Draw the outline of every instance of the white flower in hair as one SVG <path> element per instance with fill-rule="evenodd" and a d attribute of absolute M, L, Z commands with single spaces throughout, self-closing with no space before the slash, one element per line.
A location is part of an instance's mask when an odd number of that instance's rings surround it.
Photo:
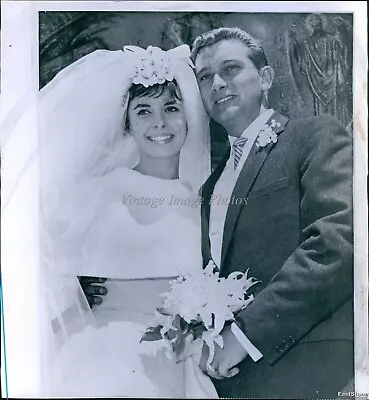
<path fill-rule="evenodd" d="M 161 84 L 167 81 L 171 81 L 174 79 L 171 69 L 171 61 L 168 53 L 157 47 L 150 46 L 145 50 L 141 48 L 133 46 L 124 46 L 124 52 L 132 52 L 131 56 L 134 65 L 133 70 L 133 84 L 141 84 L 146 87 L 157 84 Z"/>
<path fill-rule="evenodd" d="M 164 51 L 158 47 L 149 46 L 146 50 L 140 47 L 132 46 L 125 46 L 123 50 L 128 55 L 131 60 L 132 72 L 132 80 L 134 84 L 141 84 L 146 87 L 157 84 L 161 84 L 167 81 L 173 81 L 175 70 L 178 66 L 177 61 L 180 60 L 184 61 L 193 68 L 193 65 L 190 59 L 190 51 L 188 45 L 182 45 L 168 51 Z"/>

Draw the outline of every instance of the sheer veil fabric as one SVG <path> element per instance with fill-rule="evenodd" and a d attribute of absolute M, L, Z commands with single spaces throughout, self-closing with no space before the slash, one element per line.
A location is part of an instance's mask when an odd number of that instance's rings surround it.
<path fill-rule="evenodd" d="M 96 326 L 96 322 L 78 282 L 79 271 L 75 267 L 71 268 L 66 249 L 77 229 L 84 229 L 84 221 L 92 221 L 93 207 L 82 208 L 75 222 L 68 218 L 68 212 L 63 213 L 68 200 L 85 187 L 97 185 L 106 175 L 121 168 L 133 169 L 139 161 L 139 155 L 133 138 L 124 130 L 127 107 L 128 91 L 133 81 L 135 64 L 142 49 L 131 47 L 118 51 L 98 50 L 80 59 L 57 74 L 55 78 L 40 91 L 38 104 L 40 147 L 37 159 L 40 166 L 41 239 L 41 276 L 47 304 L 47 312 L 42 323 L 45 334 L 45 343 L 42 363 L 45 382 L 53 382 L 50 375 L 54 358 L 62 350 L 68 353 L 69 339 L 89 326 Z M 188 128 L 186 140 L 180 154 L 179 179 L 196 194 L 210 173 L 210 149 L 209 124 L 189 58 L 188 46 L 181 46 L 167 52 L 170 60 L 174 78 L 181 90 Z M 52 393 L 52 388 L 45 385 L 43 396 Z M 99 351 L 103 353 L 106 349 L 100 347 Z M 62 238 L 58 243 L 55 237 Z"/>

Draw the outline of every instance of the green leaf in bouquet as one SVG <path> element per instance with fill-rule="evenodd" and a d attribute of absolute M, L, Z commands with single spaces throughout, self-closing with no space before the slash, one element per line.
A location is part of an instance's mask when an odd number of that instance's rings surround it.
<path fill-rule="evenodd" d="M 182 332 L 181 329 L 181 320 L 182 318 L 178 315 L 176 315 L 171 321 L 164 333 L 165 338 L 166 338 L 172 343 L 176 340 L 177 336 Z"/>
<path fill-rule="evenodd" d="M 185 340 L 186 334 L 179 333 L 176 338 L 172 343 L 172 346 L 173 350 L 177 357 L 179 357 L 184 353 L 185 345 L 186 341 Z"/>
<path fill-rule="evenodd" d="M 187 334 L 188 330 L 189 332 L 189 327 L 190 325 L 184 318 L 180 317 L 179 324 L 180 329 L 183 334 Z"/>
<path fill-rule="evenodd" d="M 141 338 L 140 342 L 147 341 L 157 341 L 163 339 L 161 332 L 162 325 L 159 325 L 155 327 L 148 327 L 146 331 Z"/>
<path fill-rule="evenodd" d="M 194 340 L 195 340 L 202 336 L 202 334 L 206 329 L 203 323 L 202 322 L 194 321 L 194 322 L 189 324 L 189 328 L 188 330 L 193 336 Z"/>
<path fill-rule="evenodd" d="M 164 316 L 171 316 L 171 313 L 167 311 L 164 307 L 159 307 L 161 308 L 157 308 L 158 313 L 159 313 Z"/>
<path fill-rule="evenodd" d="M 186 321 L 179 315 L 177 314 L 174 318 L 172 324 L 176 331 L 182 332 L 185 328 L 186 330 L 187 325 Z"/>

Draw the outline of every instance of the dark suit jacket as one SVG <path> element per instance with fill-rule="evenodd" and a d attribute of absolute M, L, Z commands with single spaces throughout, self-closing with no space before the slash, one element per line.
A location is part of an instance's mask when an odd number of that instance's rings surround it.
<path fill-rule="evenodd" d="M 237 322 L 248 338 L 263 354 L 262 364 L 267 362 L 268 375 L 290 351 L 303 343 L 317 343 L 329 340 L 353 340 L 353 308 L 352 304 L 353 284 L 353 247 L 352 216 L 353 196 L 352 177 L 353 169 L 352 138 L 348 132 L 331 117 L 315 117 L 291 121 L 275 112 L 270 119 L 280 123 L 280 128 L 272 128 L 278 135 L 277 144 L 272 143 L 261 149 L 254 145 L 240 175 L 233 192 L 235 198 L 247 198 L 247 205 L 229 205 L 225 224 L 222 250 L 221 275 L 225 276 L 234 271 L 250 269 L 250 275 L 261 281 L 254 288 L 255 300 L 238 315 Z M 203 203 L 202 210 L 202 246 L 204 265 L 210 258 L 209 223 L 209 199 L 226 161 L 227 155 L 202 188 Z M 234 380 L 233 386 L 240 387 L 232 395 L 241 396 L 255 392 L 248 392 L 238 380 L 244 380 L 241 372 Z M 268 385 L 268 377 L 260 374 L 260 384 Z M 297 366 L 283 362 L 285 372 Z M 255 366 L 249 365 L 247 374 L 252 374 Z M 349 370 L 353 370 L 351 358 Z M 280 385 L 292 384 L 286 381 Z M 300 360 L 306 364 L 309 360 Z"/>

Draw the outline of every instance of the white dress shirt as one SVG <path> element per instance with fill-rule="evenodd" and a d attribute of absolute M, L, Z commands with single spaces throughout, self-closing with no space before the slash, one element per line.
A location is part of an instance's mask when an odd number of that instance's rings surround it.
<path fill-rule="evenodd" d="M 231 201 L 232 193 L 240 173 L 255 141 L 260 131 L 271 116 L 275 110 L 269 109 L 258 116 L 245 130 L 241 136 L 247 138 L 248 140 L 243 148 L 242 156 L 235 170 L 233 166 L 233 153 L 232 151 L 224 169 L 215 186 L 211 200 L 210 215 L 210 225 L 209 229 L 211 248 L 211 252 L 212 258 L 216 265 L 220 266 L 224 227 L 228 205 Z M 229 135 L 229 140 L 232 146 L 236 138 Z"/>
<path fill-rule="evenodd" d="M 248 140 L 243 148 L 243 152 L 236 169 L 234 169 L 233 156 L 233 151 L 232 151 L 224 169 L 215 186 L 211 200 L 210 213 L 209 230 L 212 258 L 216 265 L 220 267 L 224 227 L 228 206 L 232 201 L 232 193 L 240 173 L 259 133 L 274 112 L 274 109 L 268 109 L 259 115 L 245 130 L 241 136 L 247 138 Z M 254 361 L 259 360 L 262 356 L 258 349 L 250 342 L 236 324 L 231 324 L 232 331 Z M 232 146 L 237 137 L 229 136 L 229 141 Z"/>

